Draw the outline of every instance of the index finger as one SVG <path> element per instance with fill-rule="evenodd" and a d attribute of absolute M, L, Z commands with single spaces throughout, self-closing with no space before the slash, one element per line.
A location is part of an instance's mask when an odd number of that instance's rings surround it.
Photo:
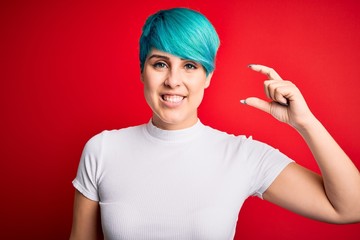
<path fill-rule="evenodd" d="M 268 76 L 269 80 L 283 80 L 275 70 L 269 67 L 262 65 L 254 64 L 250 64 L 249 67 L 250 68 L 255 71 L 259 72 Z"/>

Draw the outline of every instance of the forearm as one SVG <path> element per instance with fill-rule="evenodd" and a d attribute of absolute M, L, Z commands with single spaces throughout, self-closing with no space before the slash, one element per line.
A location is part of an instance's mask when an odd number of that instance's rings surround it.
<path fill-rule="evenodd" d="M 332 205 L 341 218 L 345 221 L 360 221 L 360 175 L 358 170 L 351 160 L 336 142 L 322 124 L 317 119 L 313 118 L 307 125 L 301 128 L 297 129 L 305 140 L 313 154 L 317 162 L 322 174 L 324 184 L 324 188 L 327 196 Z"/>
<path fill-rule="evenodd" d="M 303 169 L 297 167 L 287 168 L 286 174 L 280 174 L 283 176 L 277 183 L 273 183 L 268 195 L 270 200 L 288 208 L 326 221 L 342 223 L 360 221 L 360 173 L 350 159 L 335 141 L 323 126 L 312 114 L 298 88 L 291 81 L 285 81 L 278 75 L 274 69 L 261 65 L 253 64 L 249 67 L 255 71 L 265 74 L 269 78 L 264 83 L 265 92 L 267 97 L 272 100 L 270 102 L 254 97 L 247 98 L 241 102 L 270 114 L 277 119 L 294 127 L 302 135 L 312 152 L 317 162 L 322 174 L 322 178 L 318 178 L 311 174 L 306 173 Z M 306 208 L 302 202 L 306 202 Z M 293 195 L 298 196 L 295 199 Z M 304 187 L 299 183 L 303 183 Z"/>

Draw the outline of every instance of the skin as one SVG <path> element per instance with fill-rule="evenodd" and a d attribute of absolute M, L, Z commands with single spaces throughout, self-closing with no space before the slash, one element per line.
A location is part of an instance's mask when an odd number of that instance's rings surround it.
<path fill-rule="evenodd" d="M 309 147 L 321 171 L 321 176 L 310 171 L 295 163 L 288 166 L 282 172 L 263 195 L 264 199 L 307 217 L 322 221 L 333 223 L 351 223 L 360 221 L 360 176 L 359 172 L 353 163 L 324 127 L 312 113 L 308 107 L 299 89 L 291 81 L 285 81 L 272 69 L 268 67 L 260 65 L 249 65 L 252 70 L 265 74 L 269 78 L 264 83 L 265 95 L 272 101 L 268 102 L 255 97 L 248 98 L 242 102 L 270 114 L 278 120 L 288 124 L 297 130 Z"/>
<path fill-rule="evenodd" d="M 187 59 L 182 59 L 161 51 L 154 49 L 148 54 L 141 77 L 144 87 L 144 92 L 145 98 L 153 112 L 152 120 L 154 125 L 160 128 L 168 130 L 177 130 L 187 128 L 193 126 L 198 120 L 197 109 L 203 99 L 204 91 L 210 84 L 212 73 L 207 76 L 205 71 L 201 64 Z M 73 216 L 73 222 L 70 240 L 93 240 L 97 239 L 99 224 L 99 203 L 87 198 L 76 190 L 75 194 Z"/>
<path fill-rule="evenodd" d="M 180 58 L 165 52 L 153 49 L 149 54 L 145 62 L 144 68 L 141 77 L 144 87 L 144 92 L 145 98 L 153 113 L 152 121 L 154 125 L 162 129 L 169 130 L 177 130 L 187 128 L 193 126 L 198 120 L 197 110 L 203 98 L 204 91 L 210 84 L 212 73 L 207 76 L 205 71 L 201 64 L 190 60 Z M 177 98 L 182 100 L 177 102 Z"/>
<path fill-rule="evenodd" d="M 75 190 L 74 204 L 73 211 L 73 222 L 70 236 L 69 240 L 94 240 L 98 239 L 98 229 L 100 229 L 99 203 L 91 200 L 87 198 L 77 190 Z"/>
<path fill-rule="evenodd" d="M 321 171 L 321 176 L 295 163 L 289 164 L 279 175 L 263 195 L 264 199 L 289 210 L 307 217 L 321 221 L 340 224 L 358 222 L 360 221 L 360 174 L 356 167 L 323 126 L 311 112 L 298 88 L 291 81 L 285 81 L 271 68 L 260 65 L 248 65 L 252 70 L 266 75 L 268 79 L 264 83 L 265 94 L 271 101 L 265 101 L 253 96 L 241 101 L 247 105 L 256 108 L 295 128 L 304 139 L 309 147 Z M 153 112 L 153 124 L 160 128 L 168 130 L 177 130 L 193 126 L 198 120 L 197 109 L 203 99 L 204 91 L 210 84 L 212 73 L 207 76 L 202 66 L 198 63 L 188 60 L 179 58 L 170 54 L 153 49 L 146 60 L 141 79 L 144 85 L 144 95 Z M 77 190 L 75 194 L 73 224 L 70 240 L 90 240 L 97 239 L 97 232 L 99 221 L 99 203 L 86 198 Z"/>

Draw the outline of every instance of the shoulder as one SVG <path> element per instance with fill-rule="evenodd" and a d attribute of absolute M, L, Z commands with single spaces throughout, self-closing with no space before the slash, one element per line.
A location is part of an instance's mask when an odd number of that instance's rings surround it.
<path fill-rule="evenodd" d="M 237 135 L 233 134 L 223 131 L 216 129 L 212 127 L 208 126 L 205 125 L 204 130 L 204 138 L 206 137 L 207 139 L 224 142 L 233 143 L 241 143 L 247 140 L 247 139 L 251 139 L 252 141 L 252 139 L 250 136 L 249 138 L 244 135 Z"/>
<path fill-rule="evenodd" d="M 143 133 L 143 132 L 145 128 L 145 124 L 142 125 L 132 126 L 119 129 L 109 130 L 105 130 L 98 134 L 99 135 L 102 137 L 104 141 L 121 138 L 125 137 L 129 137 L 136 136 Z"/>
<path fill-rule="evenodd" d="M 86 151 L 100 151 L 103 145 L 111 146 L 112 144 L 122 142 L 120 141 L 126 140 L 130 140 L 130 138 L 135 138 L 140 135 L 143 131 L 145 125 L 139 125 L 137 126 L 132 126 L 124 128 L 118 129 L 108 130 L 104 130 L 90 138 L 86 143 L 84 149 Z"/>
<path fill-rule="evenodd" d="M 205 130 L 204 132 L 203 139 L 207 139 L 210 141 L 215 142 L 218 144 L 220 143 L 240 149 L 241 147 L 241 151 L 245 151 L 249 153 L 252 152 L 256 151 L 257 152 L 261 152 L 269 150 L 278 150 L 273 147 L 265 143 L 260 140 L 255 139 L 254 140 L 252 136 L 241 135 L 237 135 L 229 133 L 213 128 L 209 126 L 205 126 Z"/>

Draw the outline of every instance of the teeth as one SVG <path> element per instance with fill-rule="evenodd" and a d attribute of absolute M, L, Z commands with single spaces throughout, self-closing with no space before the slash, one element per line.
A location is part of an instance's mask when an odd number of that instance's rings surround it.
<path fill-rule="evenodd" d="M 173 103 L 177 103 L 183 100 L 184 97 L 175 95 L 164 95 L 163 98 L 165 101 Z"/>

